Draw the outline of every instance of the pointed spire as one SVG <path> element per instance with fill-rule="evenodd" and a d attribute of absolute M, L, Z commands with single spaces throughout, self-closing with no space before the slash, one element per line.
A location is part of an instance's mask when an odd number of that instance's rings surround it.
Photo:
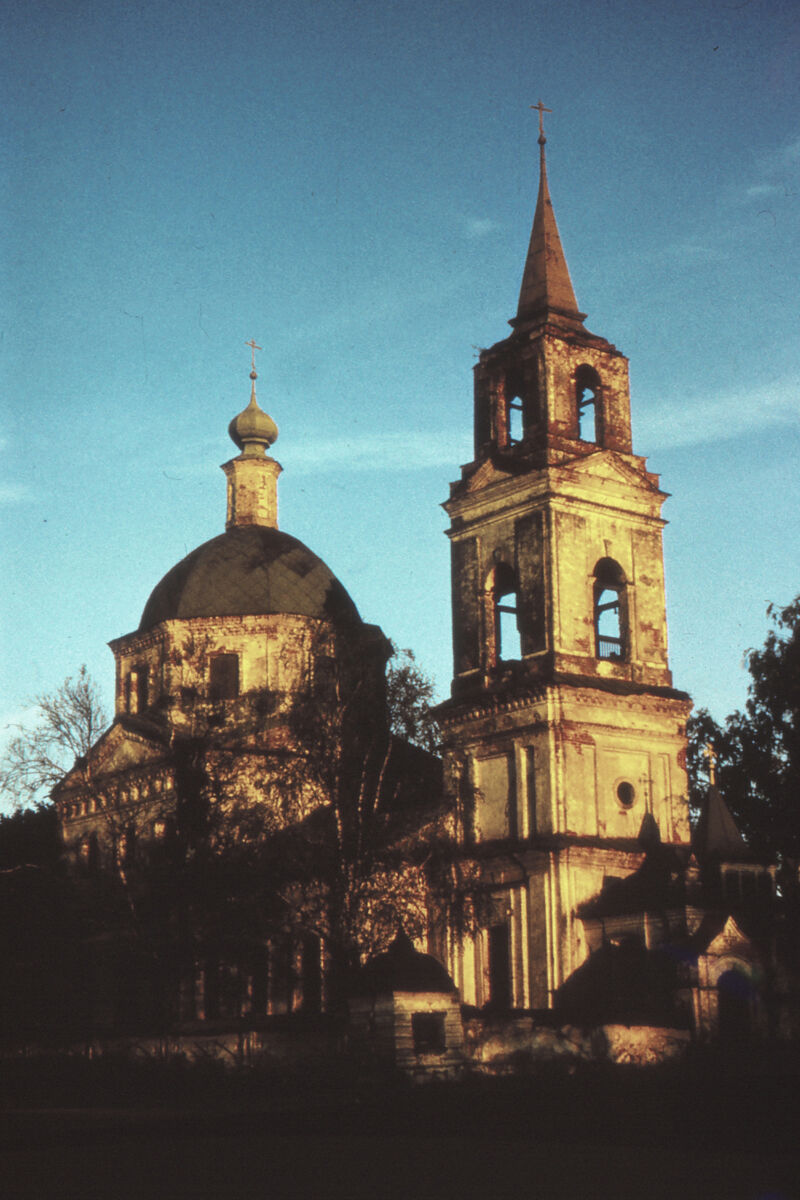
<path fill-rule="evenodd" d="M 516 327 L 532 317 L 549 311 L 581 322 L 585 315 L 579 312 L 560 238 L 549 192 L 545 153 L 546 140 L 542 124 L 542 113 L 547 111 L 540 101 L 534 108 L 539 110 L 540 183 L 531 236 L 523 276 L 517 315 L 510 323 Z"/>
<path fill-rule="evenodd" d="M 716 784 L 712 783 L 709 787 L 707 797 L 702 809 L 692 840 L 694 851 L 700 859 L 713 857 L 721 861 L 745 861 L 753 855 L 740 832 Z"/>

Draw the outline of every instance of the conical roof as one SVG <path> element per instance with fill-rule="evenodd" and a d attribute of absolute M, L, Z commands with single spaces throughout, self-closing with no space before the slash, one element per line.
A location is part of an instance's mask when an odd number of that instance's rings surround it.
<path fill-rule="evenodd" d="M 539 190 L 530 241 L 524 269 L 517 314 L 511 325 L 517 326 L 529 319 L 545 312 L 550 312 L 582 321 L 585 314 L 579 312 L 559 234 L 548 185 L 545 152 L 545 138 L 540 135 L 540 177 Z"/>
<path fill-rule="evenodd" d="M 711 784 L 692 839 L 694 852 L 700 860 L 712 858 L 722 862 L 739 862 L 746 861 L 752 857 L 750 849 L 741 834 L 721 794 L 715 784 Z"/>

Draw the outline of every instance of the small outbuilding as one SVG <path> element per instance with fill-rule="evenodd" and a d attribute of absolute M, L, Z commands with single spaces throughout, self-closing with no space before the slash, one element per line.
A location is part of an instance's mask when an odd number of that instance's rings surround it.
<path fill-rule="evenodd" d="M 416 950 L 409 936 L 401 929 L 387 951 L 368 961 L 356 976 L 349 1003 L 352 1046 L 419 1079 L 452 1077 L 460 1073 L 464 1065 L 464 1041 L 460 1002 L 456 987 L 445 968 L 435 957 Z"/>

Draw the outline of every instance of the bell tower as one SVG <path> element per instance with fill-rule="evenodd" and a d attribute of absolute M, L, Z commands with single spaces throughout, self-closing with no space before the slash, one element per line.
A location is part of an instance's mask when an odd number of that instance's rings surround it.
<path fill-rule="evenodd" d="M 575 909 L 599 890 L 606 876 L 626 876 L 642 861 L 638 835 L 646 817 L 655 818 L 663 842 L 685 844 L 689 837 L 684 727 L 691 705 L 686 694 L 674 690 L 668 665 L 661 508 L 667 495 L 632 447 L 627 359 L 608 341 L 586 330 L 574 293 L 550 198 L 540 102 L 540 183 L 519 301 L 510 336 L 481 352 L 475 371 L 474 452 L 444 506 L 450 518 L 454 660 L 451 699 L 440 707 L 448 780 L 461 798 L 462 836 L 492 892 L 495 915 L 481 937 L 453 947 L 450 965 L 466 1003 L 509 1002 L 512 1007 L 548 1007 L 561 983 L 582 963 L 587 951 Z"/>

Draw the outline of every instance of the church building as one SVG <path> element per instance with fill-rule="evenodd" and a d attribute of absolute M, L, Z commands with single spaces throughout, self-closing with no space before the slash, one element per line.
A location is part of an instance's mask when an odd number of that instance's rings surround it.
<path fill-rule="evenodd" d="M 423 1053 L 459 1060 L 458 1012 L 559 1017 L 584 1024 L 620 1018 L 714 1032 L 723 1011 L 762 1030 L 800 1027 L 796 998 L 771 1018 L 755 993 L 772 968 L 769 919 L 776 892 L 775 869 L 749 856 L 716 789 L 694 843 L 690 832 L 686 756 L 690 698 L 673 686 L 668 657 L 661 513 L 666 494 L 633 446 L 627 359 L 610 341 L 588 330 L 576 300 L 550 198 L 540 104 L 540 182 L 512 333 L 480 354 L 474 380 L 474 451 L 444 505 L 450 522 L 454 670 L 450 698 L 438 706 L 442 762 L 389 734 L 385 671 L 392 648 L 378 627 L 363 622 L 345 589 L 312 550 L 278 528 L 274 421 L 258 407 L 254 360 L 250 402 L 228 429 L 239 453 L 227 463 L 227 528 L 174 566 L 154 588 L 136 630 L 110 643 L 116 662 L 116 718 L 85 761 L 79 761 L 54 792 L 67 852 L 78 874 L 115 870 L 135 904 L 137 869 L 166 859 L 185 873 L 198 852 L 188 815 L 201 798 L 205 836 L 239 853 L 248 844 L 272 844 L 270 912 L 262 922 L 226 892 L 225 910 L 250 923 L 247 954 L 237 928 L 191 931 L 178 982 L 180 1020 L 265 1017 L 332 1007 L 337 954 L 353 969 L 371 959 L 352 994 L 357 1024 L 368 1042 L 379 1010 L 386 1046 L 404 1021 L 403 1062 Z M 758 899 L 758 922 L 747 924 L 753 906 L 732 901 L 733 885 Z M 747 992 L 746 1002 L 720 1000 L 722 978 Z M 784 972 L 782 988 L 796 997 L 796 976 Z M 286 866 L 282 889 L 271 885 Z"/>
<path fill-rule="evenodd" d="M 182 959 L 173 973 L 180 1002 L 163 1005 L 182 1019 L 264 1015 L 326 1007 L 335 951 L 350 954 L 359 907 L 369 911 L 372 933 L 363 940 L 368 951 L 397 929 L 390 903 L 408 879 L 390 887 L 383 915 L 374 897 L 383 885 L 360 878 L 367 857 L 356 844 L 389 806 L 414 810 L 421 792 L 428 806 L 438 799 L 440 771 L 433 755 L 389 737 L 385 669 L 392 647 L 378 627 L 363 622 L 345 588 L 309 548 L 277 527 L 277 480 L 282 467 L 267 453 L 279 431 L 258 405 L 254 364 L 250 402 L 228 427 L 239 454 L 222 467 L 227 479 L 226 531 L 197 548 L 171 569 L 150 593 L 138 629 L 109 643 L 116 659 L 115 719 L 85 760 L 79 760 L 54 792 L 65 848 L 76 871 L 88 879 L 115 877 L 123 892 L 121 929 L 129 909 L 138 935 L 146 925 L 185 930 L 183 937 L 145 930 L 155 957 Z M 152 882 L 166 872 L 174 878 L 165 892 L 171 911 L 153 914 Z M 240 864 L 242 878 L 211 882 L 225 857 Z M 249 907 L 230 889 L 246 889 L 246 870 L 254 895 Z M 236 914 L 250 929 L 244 958 Z M 337 847 L 335 864 L 324 850 L 327 842 Z M 226 924 L 214 907 L 232 914 Z"/>

